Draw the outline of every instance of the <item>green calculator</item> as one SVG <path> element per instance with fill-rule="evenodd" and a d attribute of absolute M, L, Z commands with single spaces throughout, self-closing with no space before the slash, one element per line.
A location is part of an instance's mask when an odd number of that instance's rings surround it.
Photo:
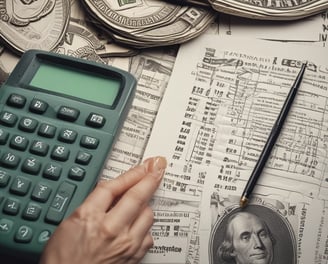
<path fill-rule="evenodd" d="M 37 260 L 45 245 L 59 223 L 80 205 L 94 187 L 104 166 L 105 161 L 127 113 L 133 97 L 136 84 L 135 78 L 129 73 L 113 67 L 54 53 L 29 49 L 22 57 L 10 76 L 0 89 L 0 254 L 15 255 Z"/>

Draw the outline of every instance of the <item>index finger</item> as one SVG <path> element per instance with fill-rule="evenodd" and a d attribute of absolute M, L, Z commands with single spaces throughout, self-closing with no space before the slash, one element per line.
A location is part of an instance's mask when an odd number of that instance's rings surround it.
<path fill-rule="evenodd" d="M 105 213 L 113 204 L 115 201 L 117 199 L 133 186 L 139 182 L 148 172 L 149 164 L 153 158 L 148 158 L 144 163 L 132 168 L 114 179 L 110 180 L 100 180 L 94 190 L 90 193 L 84 202 L 82 206 L 85 208 L 90 208 L 99 210 Z"/>
<path fill-rule="evenodd" d="M 123 227 L 131 224 L 140 213 L 142 210 L 148 203 L 157 189 L 160 183 L 166 167 L 166 159 L 162 157 L 156 157 L 158 158 L 151 159 L 148 165 L 146 176 L 140 181 L 126 192 L 112 209 L 108 212 L 106 217 L 111 219 L 111 224 L 116 223 L 118 224 L 117 228 Z"/>

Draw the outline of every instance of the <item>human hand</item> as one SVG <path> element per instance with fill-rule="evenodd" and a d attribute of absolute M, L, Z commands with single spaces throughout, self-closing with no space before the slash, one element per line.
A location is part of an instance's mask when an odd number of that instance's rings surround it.
<path fill-rule="evenodd" d="M 40 264 L 130 264 L 139 263 L 148 250 L 154 243 L 149 231 L 153 223 L 153 212 L 148 203 L 159 185 L 166 167 L 166 160 L 162 157 L 155 157 L 145 160 L 143 164 L 136 166 L 125 173 L 112 180 L 101 180 L 79 208 L 78 208 L 66 219 L 59 225 L 49 240 L 41 257 Z"/>

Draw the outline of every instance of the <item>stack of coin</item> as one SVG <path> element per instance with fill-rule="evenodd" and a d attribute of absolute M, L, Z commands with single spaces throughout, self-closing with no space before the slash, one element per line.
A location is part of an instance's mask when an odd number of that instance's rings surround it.
<path fill-rule="evenodd" d="M 165 1 L 155 0 L 137 0 L 133 1 L 125 0 L 112 1 L 108 0 L 83 0 L 84 5 L 96 22 L 116 41 L 120 43 L 139 48 L 143 48 L 179 44 L 187 41 L 197 36 L 206 30 L 211 23 L 215 20 L 217 13 L 209 8 L 197 6 L 173 4 Z"/>
<path fill-rule="evenodd" d="M 264 20 L 293 20 L 302 18 L 316 14 L 325 10 L 328 8 L 328 0 L 208 0 L 214 9 L 220 12 L 248 18 Z"/>

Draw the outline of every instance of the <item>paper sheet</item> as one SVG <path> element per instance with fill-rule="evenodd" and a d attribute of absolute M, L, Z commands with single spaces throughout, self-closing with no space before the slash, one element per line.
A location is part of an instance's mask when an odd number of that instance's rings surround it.
<path fill-rule="evenodd" d="M 312 49 L 306 46 L 267 42 L 251 39 L 205 35 L 180 47 L 168 87 L 165 93 L 144 157 L 159 155 L 167 157 L 169 165 L 166 174 L 153 205 L 155 216 L 170 213 L 189 213 L 189 225 L 179 224 L 178 219 L 172 222 L 155 219 L 154 230 L 184 230 L 184 236 L 174 232 L 163 235 L 154 232 L 155 248 L 163 250 L 147 254 L 143 263 L 221 263 L 223 257 L 215 254 L 223 242 L 225 230 L 229 222 L 228 217 L 238 212 L 239 198 L 289 90 L 304 60 L 309 62 L 303 81 L 278 141 L 254 191 L 250 205 L 246 210 L 271 226 L 271 233 L 277 242 L 273 247 L 274 263 L 326 263 L 328 259 L 327 243 L 328 243 L 327 217 L 328 183 L 327 150 L 328 136 L 328 83 L 327 50 L 323 48 Z M 184 259 L 178 259 L 169 250 L 171 245 L 181 248 Z"/>

